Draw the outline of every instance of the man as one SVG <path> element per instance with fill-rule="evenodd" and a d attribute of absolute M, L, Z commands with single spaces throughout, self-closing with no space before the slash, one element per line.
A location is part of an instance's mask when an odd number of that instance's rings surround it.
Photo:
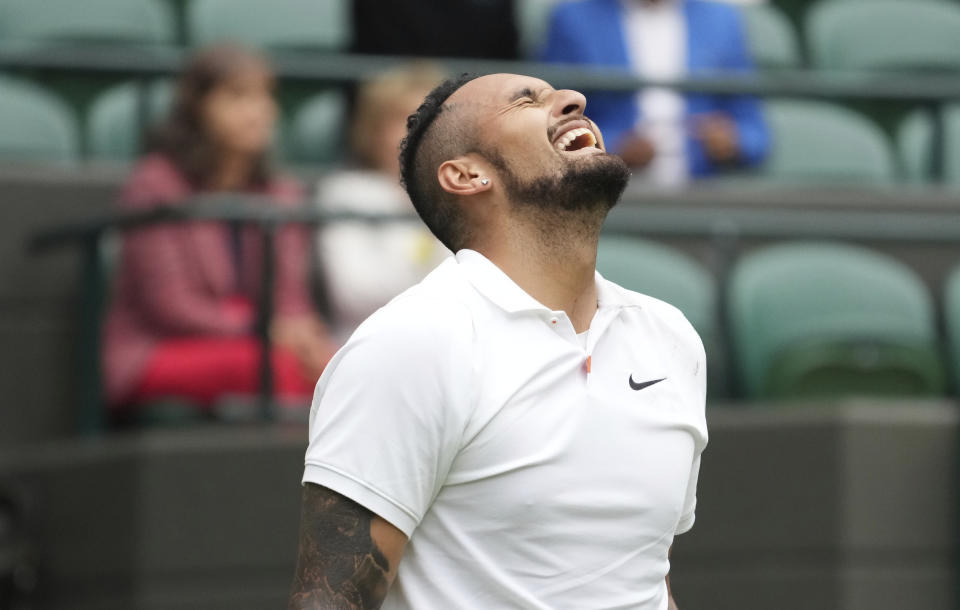
<path fill-rule="evenodd" d="M 432 92 L 411 120 L 401 155 L 401 173 L 411 199 L 427 226 L 457 255 L 365 321 L 328 366 L 315 392 L 305 470 L 300 555 L 290 608 L 463 610 L 628 608 L 638 610 L 668 609 L 668 553 L 674 535 L 692 527 L 700 454 L 706 444 L 704 351 L 696 333 L 676 308 L 607 282 L 594 271 L 598 238 L 603 220 L 624 189 L 630 173 L 620 158 L 606 154 L 598 128 L 583 115 L 586 99 L 576 91 L 558 91 L 534 77 L 500 74 L 446 82 Z"/>
<path fill-rule="evenodd" d="M 753 69 L 738 9 L 724 4 L 697 0 L 585 0 L 559 4 L 552 15 L 543 56 L 544 61 L 623 67 L 649 79 L 676 80 L 698 72 L 743 72 Z M 606 135 L 611 150 L 622 156 L 632 167 L 643 169 L 643 177 L 653 183 L 666 186 L 680 185 L 692 178 L 710 176 L 726 170 L 757 165 L 766 157 L 769 140 L 759 101 L 749 96 L 682 95 L 677 91 L 660 88 L 648 88 L 636 93 L 605 93 L 591 96 L 592 115 Z"/>

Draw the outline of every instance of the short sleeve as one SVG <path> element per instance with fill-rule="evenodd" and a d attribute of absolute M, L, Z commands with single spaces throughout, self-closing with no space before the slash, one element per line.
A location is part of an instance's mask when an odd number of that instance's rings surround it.
<path fill-rule="evenodd" d="M 693 527 L 695 520 L 696 500 L 696 496 L 700 465 L 701 460 L 698 454 L 693 462 L 687 486 L 682 514 L 674 533 L 678 535 L 685 533 Z"/>
<path fill-rule="evenodd" d="M 706 402 L 706 392 L 707 364 L 705 351 L 702 341 L 691 324 L 684 318 L 684 326 L 687 330 L 690 359 L 692 366 L 692 376 L 688 379 L 692 392 L 692 409 L 690 413 L 690 430 L 693 435 L 695 451 L 687 483 L 682 512 L 674 533 L 679 535 L 691 530 L 694 524 L 697 499 L 697 490 L 702 453 L 708 443 L 708 432 L 705 414 Z"/>
<path fill-rule="evenodd" d="M 331 361 L 317 385 L 310 417 L 310 440 L 305 460 L 304 483 L 312 483 L 332 489 L 374 512 L 410 536 L 437 495 L 458 452 L 473 396 L 472 323 L 463 305 L 403 295 L 366 320 Z"/>

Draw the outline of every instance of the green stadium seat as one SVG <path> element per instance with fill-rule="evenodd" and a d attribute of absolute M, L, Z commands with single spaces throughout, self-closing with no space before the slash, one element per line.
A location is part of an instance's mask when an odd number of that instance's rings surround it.
<path fill-rule="evenodd" d="M 188 8 L 188 36 L 190 45 L 203 45 L 222 40 L 230 40 L 264 48 L 276 48 L 340 51 L 350 46 L 352 36 L 350 4 L 348 0 L 275 0 L 268 2 L 261 0 L 192 0 Z"/>
<path fill-rule="evenodd" d="M 796 31 L 788 18 L 776 6 L 765 4 L 742 6 L 742 11 L 750 52 L 755 63 L 762 68 L 796 68 L 802 64 L 799 42 Z"/>
<path fill-rule="evenodd" d="M 905 177 L 911 182 L 923 182 L 928 180 L 932 174 L 931 170 L 933 149 L 934 121 L 929 111 L 919 110 L 907 116 L 900 124 L 897 131 L 897 148 Z M 954 104 L 945 109 L 943 138 L 945 146 L 943 164 L 945 182 L 954 185 L 960 185 L 960 105 Z"/>
<path fill-rule="evenodd" d="M 663 300 L 679 308 L 698 331 L 711 336 L 715 331 L 715 282 L 710 272 L 694 259 L 675 249 L 655 242 L 637 238 L 604 235 L 601 239 L 598 250 L 597 268 L 604 277 L 629 289 Z"/>
<path fill-rule="evenodd" d="M 605 235 L 601 238 L 598 250 L 597 268 L 604 277 L 628 289 L 657 298 L 673 305 L 681 310 L 700 335 L 709 358 L 708 373 L 708 386 L 711 397 L 726 396 L 729 385 L 726 380 L 726 364 L 720 344 L 716 318 L 716 283 L 710 272 L 701 264 L 678 250 L 655 242 L 637 238 Z"/>
<path fill-rule="evenodd" d="M 746 256 L 732 271 L 728 293 L 729 324 L 743 391 L 748 398 L 805 398 L 862 395 L 879 397 L 937 395 L 945 390 L 944 376 L 937 343 L 932 298 L 916 273 L 896 260 L 862 247 L 833 243 L 801 242 L 772 246 Z"/>
<path fill-rule="evenodd" d="M 522 57 L 533 59 L 537 57 L 546 41 L 546 37 L 551 13 L 554 6 L 563 0 L 515 0 L 514 9 L 515 21 L 517 25 L 519 37 L 519 45 Z"/>
<path fill-rule="evenodd" d="M 284 142 L 284 159 L 289 162 L 305 164 L 329 164 L 340 160 L 344 141 L 342 127 L 346 121 L 346 98 L 340 90 L 331 90 L 316 95 L 304 102 L 294 113 L 285 131 Z"/>
<path fill-rule="evenodd" d="M 87 137 L 89 156 L 94 159 L 120 161 L 131 160 L 140 154 L 142 142 L 142 128 L 140 124 L 140 84 L 136 82 L 127 82 L 115 86 L 103 92 L 92 102 L 87 121 Z M 165 116 L 171 103 L 173 91 L 172 83 L 166 79 L 149 82 L 146 86 L 144 111 L 148 126 L 154 124 Z"/>
<path fill-rule="evenodd" d="M 77 160 L 79 147 L 76 122 L 71 110 L 61 99 L 36 84 L 6 76 L 0 75 L 0 150 L 0 158 L 30 161 L 68 162 Z"/>
<path fill-rule="evenodd" d="M 947 335 L 950 346 L 954 384 L 956 389 L 960 393 L 960 266 L 958 266 L 949 277 L 946 283 L 943 305 L 946 323 Z"/>
<path fill-rule="evenodd" d="M 89 42 L 153 44 L 174 42 L 176 37 L 174 20 L 168 5 L 160 0 L 0 0 L 0 38 L 5 44 L 11 42 Z"/>
<path fill-rule="evenodd" d="M 876 0 L 869 2 L 855 2 L 847 0 L 834 0 L 818 3 L 808 13 L 806 23 L 807 43 L 812 62 L 816 67 L 832 69 L 901 69 L 960 70 L 960 4 L 938 0 Z"/>
<path fill-rule="evenodd" d="M 862 184 L 883 184 L 892 182 L 896 175 L 894 156 L 886 135 L 880 128 L 864 116 L 844 107 L 825 102 L 800 100 L 776 100 L 765 103 L 765 111 L 772 138 L 771 150 L 759 173 L 765 181 L 777 183 L 799 183 L 812 181 L 833 183 Z"/>

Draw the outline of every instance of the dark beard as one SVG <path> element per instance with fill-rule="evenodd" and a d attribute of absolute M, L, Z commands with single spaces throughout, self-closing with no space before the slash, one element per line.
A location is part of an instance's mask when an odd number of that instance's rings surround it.
<path fill-rule="evenodd" d="M 541 176 L 523 183 L 510 169 L 498 152 L 489 156 L 492 162 L 500 171 L 500 178 L 512 203 L 517 207 L 517 211 L 544 212 L 557 211 L 569 213 L 585 213 L 590 216 L 600 213 L 604 217 L 618 202 L 630 179 L 630 170 L 620 157 L 612 155 L 594 156 L 574 159 L 567 162 L 559 175 Z"/>

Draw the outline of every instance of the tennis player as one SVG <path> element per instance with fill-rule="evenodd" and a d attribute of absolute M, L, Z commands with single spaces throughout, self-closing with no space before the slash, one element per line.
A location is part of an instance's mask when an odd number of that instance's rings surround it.
<path fill-rule="evenodd" d="M 299 559 L 290 608 L 372 610 L 578 610 L 601 609 L 667 610 L 674 607 L 669 587 L 669 552 L 674 536 L 692 527 L 700 456 L 708 440 L 704 412 L 706 370 L 702 343 L 682 314 L 670 305 L 614 285 L 594 271 L 601 224 L 628 184 L 629 170 L 618 157 L 606 154 L 600 132 L 584 114 L 585 96 L 526 76 L 497 74 L 445 82 L 431 93 L 410 120 L 401 155 L 401 177 L 422 220 L 456 256 L 445 261 L 421 283 L 403 293 L 364 322 L 326 368 L 314 395 L 305 465 Z"/>

